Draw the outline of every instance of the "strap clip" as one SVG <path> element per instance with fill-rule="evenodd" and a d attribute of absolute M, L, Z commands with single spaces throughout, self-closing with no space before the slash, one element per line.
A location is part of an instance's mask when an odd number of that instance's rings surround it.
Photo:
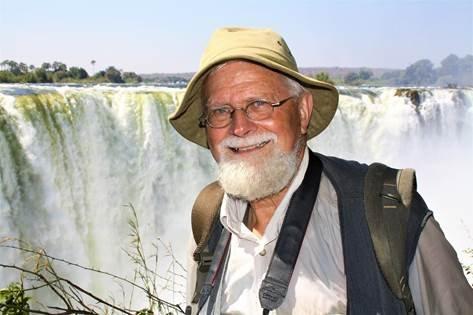
<path fill-rule="evenodd" d="M 264 308 L 271 310 L 275 309 L 281 305 L 287 293 L 288 285 L 270 277 L 266 277 L 262 282 L 259 293 L 259 297 L 261 305 L 264 305 Z"/>

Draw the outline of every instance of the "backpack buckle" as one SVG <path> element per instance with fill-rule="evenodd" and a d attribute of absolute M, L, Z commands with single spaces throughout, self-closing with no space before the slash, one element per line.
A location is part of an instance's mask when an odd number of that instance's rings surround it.
<path fill-rule="evenodd" d="M 198 271 L 203 272 L 208 272 L 209 269 L 212 261 L 213 255 L 208 252 L 209 251 L 203 251 L 205 252 L 200 252 L 194 253 L 193 257 L 194 259 L 198 264 Z"/>

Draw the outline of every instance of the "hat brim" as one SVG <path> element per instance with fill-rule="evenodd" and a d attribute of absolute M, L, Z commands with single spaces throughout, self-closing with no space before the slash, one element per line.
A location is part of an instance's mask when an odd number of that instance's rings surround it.
<path fill-rule="evenodd" d="M 314 104 L 310 122 L 307 132 L 308 139 L 315 137 L 319 134 L 327 127 L 334 116 L 338 105 L 338 91 L 333 85 L 313 79 L 269 59 L 261 57 L 256 55 L 252 56 L 243 49 L 239 53 L 235 52 L 222 58 L 214 60 L 196 73 L 190 81 L 180 104 L 175 111 L 169 116 L 169 120 L 172 125 L 184 138 L 205 148 L 208 148 L 207 139 L 205 128 L 199 128 L 199 117 L 201 116 L 203 105 L 201 101 L 201 94 L 202 86 L 206 72 L 216 65 L 231 60 L 247 60 L 257 63 L 284 74 L 296 80 L 312 94 Z"/>

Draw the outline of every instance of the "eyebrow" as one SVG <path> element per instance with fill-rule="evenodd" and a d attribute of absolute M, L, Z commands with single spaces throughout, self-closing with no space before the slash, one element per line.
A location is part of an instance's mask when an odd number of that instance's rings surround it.
<path fill-rule="evenodd" d="M 272 102 L 269 96 L 252 96 L 245 98 L 243 102 L 247 105 L 252 102 L 255 101 L 259 100 L 263 101 Z M 212 102 L 211 98 L 208 98 L 205 103 L 204 101 L 203 103 L 206 108 L 216 107 L 229 106 L 233 107 L 231 103 L 218 103 L 212 104 Z"/>

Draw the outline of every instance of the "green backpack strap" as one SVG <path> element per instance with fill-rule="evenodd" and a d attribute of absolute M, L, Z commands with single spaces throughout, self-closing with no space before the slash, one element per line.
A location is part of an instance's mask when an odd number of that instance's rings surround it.
<path fill-rule="evenodd" d="M 194 304 L 199 300 L 201 290 L 204 284 L 206 276 L 209 270 L 214 252 L 221 230 L 221 225 L 217 224 L 218 220 L 220 207 L 225 193 L 216 180 L 208 185 L 200 192 L 195 201 L 192 210 L 191 217 L 191 221 L 193 236 L 197 246 L 193 254 L 194 260 L 198 263 L 196 279 L 196 285 L 192 301 Z"/>
<path fill-rule="evenodd" d="M 404 303 L 407 314 L 415 314 L 414 305 L 408 283 L 407 274 L 408 270 L 406 257 L 407 253 L 406 244 L 408 222 L 412 197 L 416 189 L 415 172 L 411 169 L 393 169 L 379 163 L 374 163 L 369 166 L 364 185 L 364 197 L 367 220 L 377 260 L 386 281 L 394 295 Z"/>

